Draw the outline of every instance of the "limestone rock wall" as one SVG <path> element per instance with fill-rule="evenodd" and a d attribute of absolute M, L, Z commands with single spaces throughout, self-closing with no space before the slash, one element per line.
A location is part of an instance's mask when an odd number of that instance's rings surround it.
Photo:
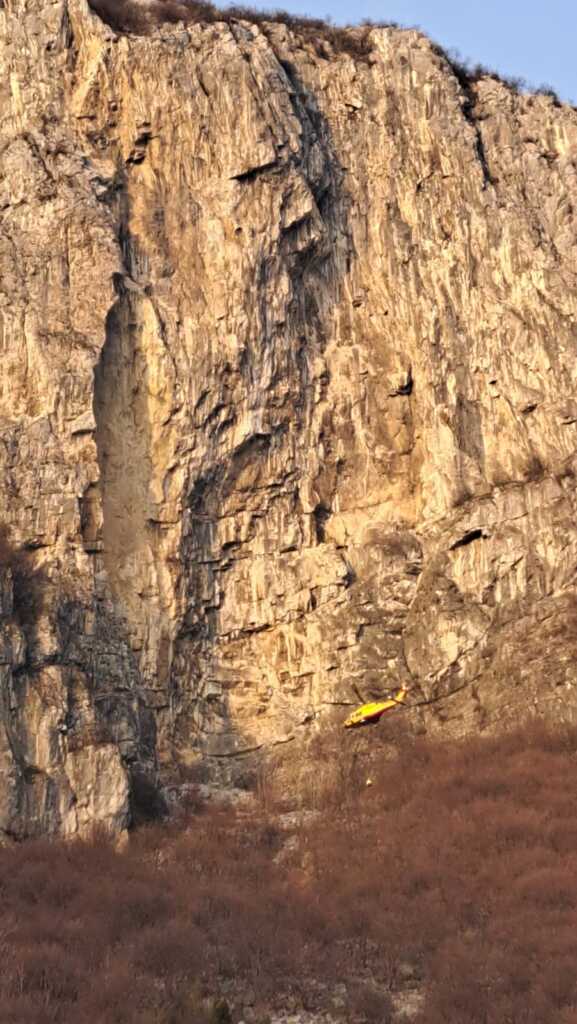
<path fill-rule="evenodd" d="M 168 26 L 147 37 L 116 36 L 81 0 L 3 0 L 0 29 L 0 519 L 19 558 L 13 603 L 10 568 L 3 568 L 0 661 L 0 835 L 83 831 L 95 822 L 119 829 L 127 823 L 130 776 L 165 777 L 199 762 L 241 770 L 244 754 L 310 736 L 334 709 L 407 683 L 422 728 L 457 733 L 511 722 L 530 707 L 561 718 L 575 716 L 577 624 L 576 440 L 577 436 L 577 112 L 543 96 L 519 96 L 489 77 L 463 90 L 445 59 L 417 32 L 375 28 L 369 60 L 318 54 L 281 24 Z"/>

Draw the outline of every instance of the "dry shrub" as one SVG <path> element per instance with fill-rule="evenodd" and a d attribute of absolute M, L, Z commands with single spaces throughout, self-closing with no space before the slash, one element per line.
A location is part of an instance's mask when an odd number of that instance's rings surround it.
<path fill-rule="evenodd" d="M 371 984 L 360 982 L 353 982 L 347 988 L 348 1002 L 348 1011 L 368 1024 L 390 1024 L 393 1019 L 393 1006 L 391 998 L 387 993 L 380 990 Z"/>
<path fill-rule="evenodd" d="M 97 15 L 116 32 L 140 35 L 147 33 L 149 26 L 149 21 L 141 6 L 128 0 L 89 0 L 90 6 Z"/>
<path fill-rule="evenodd" d="M 557 92 L 554 87 L 547 83 L 543 83 L 535 90 L 536 94 L 544 96 L 552 100 L 554 106 L 561 107 L 561 101 Z"/>
<path fill-rule="evenodd" d="M 326 1008 L 336 984 L 346 984 L 346 1020 L 385 1022 L 391 1019 L 390 994 L 403 988 L 407 968 L 426 998 L 417 1024 L 560 1021 L 571 1024 L 577 1012 L 575 961 L 577 957 L 577 809 L 569 786 L 576 764 L 577 731 L 567 728 L 552 732 L 535 722 L 513 736 L 440 745 L 406 737 L 393 759 L 378 727 L 360 735 L 340 733 L 343 760 L 321 802 L 315 790 L 313 814 L 299 818 L 292 833 L 280 827 L 274 807 L 255 801 L 254 810 L 209 806 L 183 824 L 148 825 L 136 831 L 123 853 L 105 842 L 64 844 L 37 841 L 0 850 L 0 1020 L 79 1024 L 216 1024 L 228 1016 L 221 996 L 265 1010 L 296 998 L 309 1009 Z M 372 744 L 381 755 L 371 766 L 373 786 L 368 790 L 356 765 Z M 339 739 L 331 730 L 316 746 L 325 758 L 336 756 Z"/>
<path fill-rule="evenodd" d="M 463 57 L 455 49 L 447 50 L 435 42 L 433 48 L 437 55 L 447 62 L 463 89 L 467 92 L 471 85 L 485 78 L 492 78 L 500 82 L 515 93 L 519 93 L 529 87 L 522 77 L 506 76 L 482 64 L 473 62 Z"/>

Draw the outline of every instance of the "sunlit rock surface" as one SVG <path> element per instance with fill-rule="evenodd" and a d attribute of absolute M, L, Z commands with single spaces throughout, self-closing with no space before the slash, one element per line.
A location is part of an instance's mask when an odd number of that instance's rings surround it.
<path fill-rule="evenodd" d="M 519 96 L 489 77 L 463 91 L 449 65 L 418 32 L 375 28 L 369 60 L 319 55 L 281 25 L 166 26 L 149 37 L 120 37 L 97 19 L 82 0 L 4 0 L 0 20 L 0 519 L 18 556 L 15 567 L 0 570 L 0 836 L 125 827 L 131 774 L 168 779 L 199 762 L 213 775 L 242 773 L 246 753 L 308 738 L 333 710 L 407 684 L 420 728 L 454 734 L 511 723 L 529 708 L 564 719 L 575 717 L 577 625 L 576 439 L 577 435 L 577 112 L 543 96 Z"/>

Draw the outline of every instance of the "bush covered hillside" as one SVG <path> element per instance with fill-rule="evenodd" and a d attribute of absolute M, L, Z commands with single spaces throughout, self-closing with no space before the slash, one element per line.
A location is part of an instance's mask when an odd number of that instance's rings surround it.
<path fill-rule="evenodd" d="M 277 1009 L 324 1010 L 337 1020 L 391 1022 L 408 1012 L 418 1024 L 508 1024 L 573 1024 L 577 1019 L 577 814 L 572 785 L 577 765 L 577 732 L 548 733 L 535 725 L 508 737 L 441 746 L 406 738 L 393 758 L 392 724 L 382 724 L 359 738 L 332 734 L 319 739 L 318 762 L 335 770 L 324 774 L 328 784 L 305 792 L 298 807 L 275 793 L 274 782 L 262 784 L 236 810 L 193 805 L 179 823 L 140 827 L 120 853 L 104 841 L 90 845 L 35 842 L 0 850 L 1 939 L 0 1019 L 8 1024 L 110 1024 L 192 1024 L 196 1021 L 268 1021 Z M 378 756 L 369 787 L 359 757 L 360 743 L 376 747 Z"/>

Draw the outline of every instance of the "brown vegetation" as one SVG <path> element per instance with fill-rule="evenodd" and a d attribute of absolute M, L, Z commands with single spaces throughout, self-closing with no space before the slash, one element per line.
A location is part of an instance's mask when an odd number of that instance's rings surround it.
<path fill-rule="evenodd" d="M 342 735 L 342 764 L 334 776 L 339 793 L 325 793 L 316 814 L 286 821 L 267 792 L 266 811 L 255 801 L 250 811 L 205 808 L 183 823 L 139 829 L 123 853 L 104 843 L 62 845 L 39 841 L 0 850 L 0 1019 L 9 1023 L 175 1024 L 225 1020 L 247 1010 L 293 1004 L 330 1009 L 339 984 L 347 986 L 339 1012 L 348 1020 L 391 1022 L 393 1004 L 409 985 L 425 995 L 419 1024 L 568 1021 L 577 1013 L 577 811 L 570 786 L 577 756 L 577 731 L 566 729 L 553 734 L 535 725 L 509 737 L 441 746 L 409 739 L 397 758 L 383 757 L 368 789 L 358 769 L 357 740 Z M 378 726 L 369 734 L 386 755 Z"/>

